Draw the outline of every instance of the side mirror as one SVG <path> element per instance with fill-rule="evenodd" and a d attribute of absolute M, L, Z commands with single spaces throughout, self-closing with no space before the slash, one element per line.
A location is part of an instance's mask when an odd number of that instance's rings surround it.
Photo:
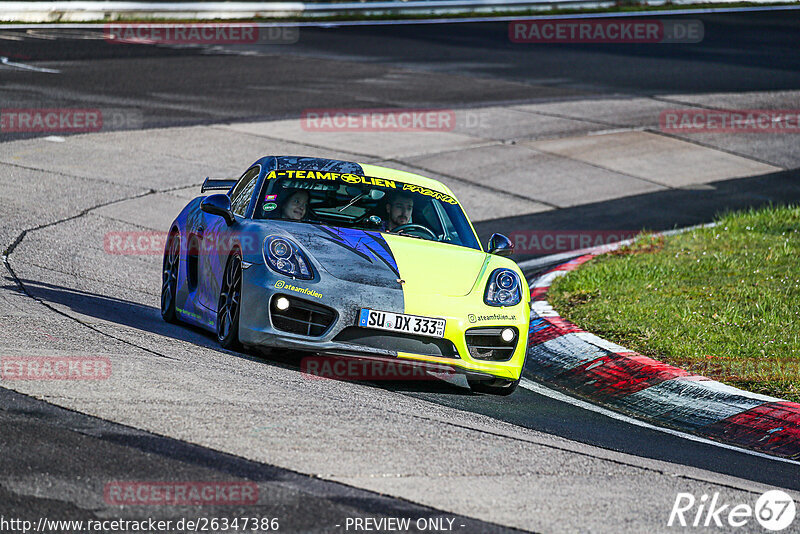
<path fill-rule="evenodd" d="M 495 233 L 491 237 L 488 243 L 488 249 L 489 253 L 501 256 L 509 256 L 513 254 L 514 246 L 509 238 L 501 234 Z"/>
<path fill-rule="evenodd" d="M 200 208 L 204 212 L 224 218 L 228 226 L 232 225 L 236 221 L 232 212 L 230 198 L 225 194 L 215 194 L 207 197 L 201 202 Z"/>

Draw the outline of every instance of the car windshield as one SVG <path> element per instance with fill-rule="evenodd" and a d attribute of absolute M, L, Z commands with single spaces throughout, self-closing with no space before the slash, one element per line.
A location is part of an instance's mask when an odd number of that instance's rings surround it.
<path fill-rule="evenodd" d="M 350 174 L 307 171 L 272 171 L 265 181 L 254 215 L 255 219 L 279 219 L 376 231 L 443 242 L 480 250 L 477 239 L 460 206 L 452 196 L 424 187 L 394 180 Z"/>

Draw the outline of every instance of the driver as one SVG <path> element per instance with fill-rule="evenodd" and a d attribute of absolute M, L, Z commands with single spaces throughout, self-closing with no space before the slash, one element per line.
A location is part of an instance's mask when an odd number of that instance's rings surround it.
<path fill-rule="evenodd" d="M 386 205 L 386 211 L 388 215 L 388 220 L 384 221 L 383 231 L 393 231 L 396 227 L 412 223 L 412 213 L 414 205 L 414 199 L 410 194 L 400 193 L 393 196 Z"/>

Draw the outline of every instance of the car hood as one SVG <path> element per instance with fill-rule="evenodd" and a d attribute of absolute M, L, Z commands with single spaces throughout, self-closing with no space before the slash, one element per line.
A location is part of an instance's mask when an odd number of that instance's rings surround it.
<path fill-rule="evenodd" d="M 459 246 L 376 232 L 318 225 L 296 224 L 290 230 L 297 240 L 330 275 L 343 280 L 381 287 L 400 289 L 417 294 L 460 296 L 469 294 L 481 274 L 487 261 L 487 254 L 481 251 Z"/>
<path fill-rule="evenodd" d="M 428 241 L 422 239 L 383 234 L 396 258 L 405 292 L 430 295 L 461 296 L 469 294 L 483 271 L 488 258 L 485 252 L 455 245 Z"/>

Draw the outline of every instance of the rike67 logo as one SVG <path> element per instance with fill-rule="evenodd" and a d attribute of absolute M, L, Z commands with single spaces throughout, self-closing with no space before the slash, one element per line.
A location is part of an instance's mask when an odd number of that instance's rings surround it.
<path fill-rule="evenodd" d="M 710 527 L 718 527 L 728 529 L 732 527 L 742 527 L 749 524 L 753 518 L 767 531 L 782 531 L 792 524 L 796 515 L 796 505 L 792 497 L 782 490 L 769 490 L 757 498 L 754 507 L 746 503 L 728 503 L 720 498 L 719 491 L 710 496 L 704 493 L 699 499 L 690 493 L 678 493 L 667 523 L 668 526 L 705 528 Z"/>

